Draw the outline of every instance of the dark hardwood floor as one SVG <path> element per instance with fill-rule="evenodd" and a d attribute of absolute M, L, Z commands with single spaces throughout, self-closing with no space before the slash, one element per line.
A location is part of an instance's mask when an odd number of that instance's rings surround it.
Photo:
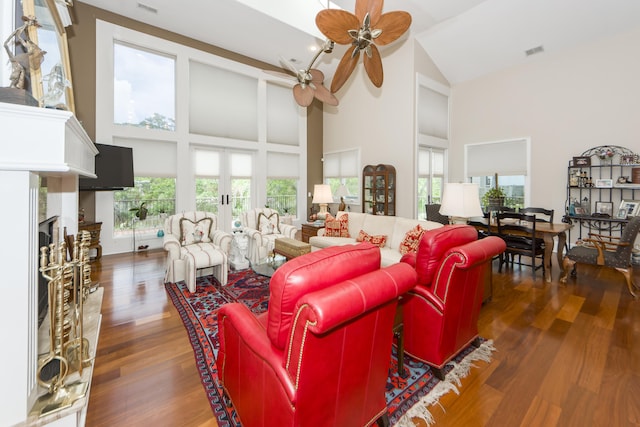
<path fill-rule="evenodd" d="M 640 426 L 640 301 L 634 301 L 627 291 L 622 275 L 614 270 L 580 267 L 577 280 L 570 279 L 566 287 L 558 286 L 559 268 L 554 264 L 553 283 L 542 284 L 540 272 L 534 285 L 529 268 L 494 272 L 494 298 L 481 309 L 480 332 L 483 337 L 493 340 L 497 349 L 490 364 L 479 361 L 463 381 L 460 395 L 450 394 L 441 399 L 442 407 L 436 406 L 430 408 L 438 426 Z M 185 329 L 174 306 L 167 297 L 163 282 L 165 253 L 160 250 L 139 253 L 105 256 L 92 264 L 94 277 L 105 290 L 102 310 L 103 316 L 87 417 L 87 426 L 216 426 L 195 366 L 194 357 Z M 640 284 L 640 269 L 636 268 L 635 281 Z M 425 426 L 425 422 L 415 419 L 416 425 Z"/>

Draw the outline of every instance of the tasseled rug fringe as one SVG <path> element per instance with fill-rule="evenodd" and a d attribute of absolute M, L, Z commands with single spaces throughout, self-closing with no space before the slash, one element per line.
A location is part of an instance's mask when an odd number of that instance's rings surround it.
<path fill-rule="evenodd" d="M 430 427 L 435 421 L 428 408 L 429 407 L 439 402 L 439 398 L 452 391 L 459 395 L 460 393 L 458 389 L 461 385 L 461 379 L 467 376 L 471 368 L 474 367 L 473 362 L 479 360 L 490 363 L 492 354 L 496 349 L 493 345 L 493 340 L 486 340 L 479 347 L 467 356 L 460 362 L 453 365 L 453 369 L 447 373 L 445 380 L 439 382 L 430 393 L 425 396 L 403 415 L 393 427 L 414 427 L 415 425 L 412 420 L 413 417 L 423 418 Z"/>

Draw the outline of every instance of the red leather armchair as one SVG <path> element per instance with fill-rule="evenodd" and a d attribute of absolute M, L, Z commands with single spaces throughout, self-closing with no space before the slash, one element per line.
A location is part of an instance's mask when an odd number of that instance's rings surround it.
<path fill-rule="evenodd" d="M 406 353 L 431 365 L 437 378 L 444 379 L 442 368 L 463 349 L 472 342 L 477 344 L 478 333 L 477 322 L 482 302 L 485 271 L 492 258 L 505 250 L 505 242 L 494 235 L 477 241 L 477 232 L 474 227 L 465 225 L 447 226 L 424 233 L 416 254 L 406 254 L 401 260 L 415 267 L 418 277 L 418 285 L 402 298 L 404 333 L 404 347 Z"/>
<path fill-rule="evenodd" d="M 242 304 L 226 304 L 218 314 L 220 348 L 216 362 L 221 383 L 232 402 L 243 426 L 369 426 L 377 420 L 388 421 L 385 394 L 393 336 L 392 332 L 398 297 L 416 284 L 416 271 L 406 264 L 400 263 L 380 270 L 380 248 L 367 243 L 356 245 L 336 246 L 295 258 L 278 269 L 271 279 L 269 310 L 257 318 Z"/>

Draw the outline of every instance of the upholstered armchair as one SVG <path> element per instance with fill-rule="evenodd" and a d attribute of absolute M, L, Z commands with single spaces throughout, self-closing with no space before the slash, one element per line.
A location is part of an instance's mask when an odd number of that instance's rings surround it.
<path fill-rule="evenodd" d="M 560 283 L 566 283 L 568 275 L 576 276 L 576 263 L 595 265 L 608 268 L 613 268 L 622 273 L 625 278 L 626 284 L 631 295 L 636 299 L 640 296 L 635 292 L 640 289 L 633 281 L 631 259 L 634 243 L 640 231 L 640 217 L 633 217 L 626 225 L 620 237 L 606 236 L 594 233 L 589 233 L 589 237 L 583 240 L 583 245 L 575 246 L 569 250 L 563 260 L 563 273 L 560 279 Z"/>
<path fill-rule="evenodd" d="M 416 253 L 405 254 L 401 261 L 415 267 L 418 279 L 417 285 L 402 298 L 404 333 L 404 348 L 406 353 L 433 366 L 435 375 L 440 379 L 444 378 L 443 367 L 470 343 L 479 344 L 477 323 L 483 298 L 485 271 L 494 257 L 502 253 L 506 246 L 503 240 L 495 236 L 491 236 L 478 240 L 475 228 L 467 225 L 449 225 L 424 233 Z"/>
<path fill-rule="evenodd" d="M 220 346 L 216 361 L 219 380 L 244 426 L 292 426 L 311 425 L 334 426 L 350 425 L 365 426 L 388 421 L 385 392 L 391 355 L 394 319 L 399 296 L 415 286 L 416 272 L 410 266 L 400 263 L 380 269 L 380 249 L 368 242 L 355 245 L 335 246 L 304 255 L 287 262 L 275 272 L 270 283 L 269 311 L 257 317 L 241 304 L 226 304 L 218 313 L 219 340 Z"/>
<path fill-rule="evenodd" d="M 257 208 L 243 213 L 241 219 L 243 228 L 243 232 L 249 236 L 248 254 L 249 260 L 252 264 L 258 264 L 267 257 L 274 248 L 276 239 L 285 237 L 294 239 L 297 229 L 295 226 L 281 223 L 278 211 L 268 208 Z"/>
<path fill-rule="evenodd" d="M 223 285 L 227 283 L 228 269 L 228 257 L 231 245 L 232 237 L 230 233 L 218 229 L 217 217 L 214 213 L 199 211 L 192 211 L 170 216 L 165 220 L 163 246 L 167 253 L 165 283 L 185 280 L 190 291 L 194 292 L 197 269 L 211 268 L 214 275 Z"/>

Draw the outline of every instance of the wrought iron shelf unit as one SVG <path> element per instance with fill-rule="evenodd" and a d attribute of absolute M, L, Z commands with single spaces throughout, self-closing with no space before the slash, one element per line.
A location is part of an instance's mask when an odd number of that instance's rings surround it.
<path fill-rule="evenodd" d="M 628 221 L 627 216 L 619 216 L 619 207 L 622 201 L 635 202 L 640 195 L 640 183 L 631 182 L 633 168 L 640 168 L 639 155 L 624 147 L 609 145 L 605 145 L 591 148 L 569 161 L 567 169 L 567 188 L 566 211 L 563 221 L 576 224 L 573 231 L 577 233 L 576 239 L 581 239 L 591 233 L 603 234 L 613 236 L 619 235 Z M 569 230 L 569 242 L 573 241 Z"/>

